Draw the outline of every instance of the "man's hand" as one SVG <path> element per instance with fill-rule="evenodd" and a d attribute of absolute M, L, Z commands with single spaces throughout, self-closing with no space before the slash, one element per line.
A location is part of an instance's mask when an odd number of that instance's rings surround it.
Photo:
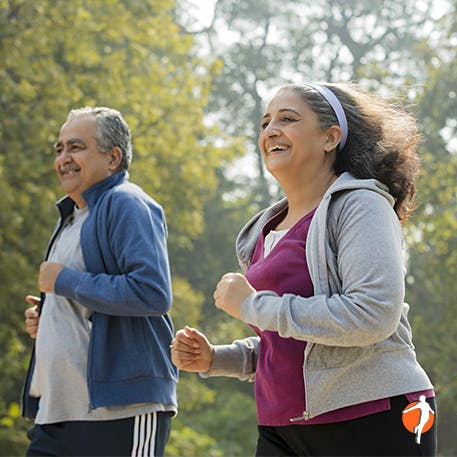
<path fill-rule="evenodd" d="M 39 312 L 38 310 L 41 303 L 40 298 L 33 296 L 29 295 L 24 298 L 28 304 L 33 306 L 27 309 L 26 309 L 24 313 L 25 317 L 25 330 L 29 335 L 32 339 L 36 339 L 39 323 Z"/>
<path fill-rule="evenodd" d="M 244 301 L 252 294 L 256 292 L 256 291 L 247 280 L 244 275 L 237 273 L 226 273 L 221 279 L 217 285 L 216 290 L 214 293 L 215 305 L 218 308 L 224 311 L 228 314 L 238 319 L 241 319 L 241 308 Z"/>
<path fill-rule="evenodd" d="M 50 293 L 54 293 L 55 282 L 59 273 L 64 267 L 64 265 L 52 262 L 43 262 L 40 267 L 38 282 L 38 287 L 41 292 Z"/>
<path fill-rule="evenodd" d="M 194 372 L 206 372 L 210 370 L 213 360 L 213 348 L 204 334 L 193 328 L 186 326 L 185 328 L 178 331 L 170 346 L 172 361 L 176 367 L 185 371 Z"/>

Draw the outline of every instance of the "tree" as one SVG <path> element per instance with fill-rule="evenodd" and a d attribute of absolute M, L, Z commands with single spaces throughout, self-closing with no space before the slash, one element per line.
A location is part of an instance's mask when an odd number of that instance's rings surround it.
<path fill-rule="evenodd" d="M 421 359 L 428 369 L 437 389 L 439 449 L 443 455 L 456 455 L 457 451 L 454 434 L 457 427 L 457 378 L 454 373 L 457 362 L 457 315 L 455 306 L 457 265 L 457 220 L 456 216 L 457 198 L 457 150 L 455 142 L 457 124 L 454 116 L 457 111 L 457 87 L 455 76 L 457 69 L 457 52 L 454 44 L 457 31 L 457 9 L 455 5 L 442 19 L 433 43 L 425 42 L 417 50 L 422 60 L 427 63 L 425 70 L 428 77 L 423 89 L 418 95 L 418 116 L 423 129 L 423 174 L 419 183 L 419 199 L 420 205 L 413 218 L 409 233 L 410 254 L 408 284 L 408 294 L 412 304 L 413 323 L 416 331 L 416 341 Z"/>
<path fill-rule="evenodd" d="M 27 423 L 18 419 L 18 398 L 31 344 L 23 335 L 22 326 L 25 293 L 36 291 L 37 270 L 56 218 L 54 203 L 61 194 L 52 166 L 52 145 L 69 110 L 83 105 L 107 105 L 121 110 L 132 130 L 134 147 L 132 178 L 164 206 L 169 226 L 169 241 L 176 251 L 188 245 L 203 228 L 202 205 L 216 187 L 215 170 L 230 157 L 230 141 L 216 147 L 214 137 L 223 138 L 216 130 L 204 124 L 204 109 L 208 100 L 211 76 L 217 71 L 217 63 L 205 63 L 194 53 L 192 37 L 182 32 L 174 22 L 174 2 L 170 0 L 140 0 L 132 2 L 113 0 L 102 2 L 37 0 L 33 2 L 18 0 L 0 1 L 0 56 L 2 63 L 0 74 L 0 138 L 1 214 L 0 248 L 1 300 L 0 307 L 0 366 L 5 379 L 0 388 L 0 450 L 8 455 L 23 453 Z M 185 279 L 175 277 L 175 304 L 191 301 L 197 309 L 201 304 L 201 297 L 191 289 Z"/>
<path fill-rule="evenodd" d="M 246 325 L 229 317 L 224 313 L 215 309 L 213 295 L 216 284 L 224 273 L 239 270 L 236 258 L 234 241 L 238 230 L 243 225 L 248 214 L 253 214 L 258 209 L 250 195 L 245 195 L 243 190 L 247 185 L 242 177 L 238 180 L 228 180 L 224 175 L 223 170 L 217 172 L 218 180 L 218 189 L 210 199 L 205 203 L 203 217 L 205 222 L 203 231 L 194 241 L 188 251 L 182 251 L 178 259 L 172 252 L 171 256 L 177 274 L 187 278 L 193 290 L 198 290 L 203 303 L 197 316 L 192 302 L 188 300 L 182 301 L 183 307 L 174 307 L 173 315 L 176 329 L 188 325 L 201 329 L 213 343 L 225 344 L 235 339 L 255 334 Z M 180 373 L 179 396 L 180 411 L 173 428 L 178 430 L 177 434 L 192 432 L 195 437 L 208 437 L 214 441 L 204 443 L 206 447 L 202 449 L 195 444 L 188 449 L 176 449 L 169 447 L 170 455 L 241 455 L 251 455 L 255 450 L 256 424 L 253 385 L 233 379 L 218 378 L 203 380 L 193 373 Z"/>
<path fill-rule="evenodd" d="M 256 147 L 257 127 L 263 108 L 263 101 L 272 87 L 291 81 L 338 80 L 357 79 L 363 85 L 387 97 L 401 95 L 404 100 L 418 103 L 417 114 L 424 133 L 423 158 L 423 172 L 419 185 L 420 205 L 406 228 L 409 251 L 409 268 L 407 298 L 412 304 L 411 313 L 420 360 L 431 375 L 438 392 L 440 453 L 452 455 L 456 453 L 452 432 L 455 428 L 455 413 L 457 409 L 455 377 L 451 369 L 456 363 L 455 270 L 455 217 L 456 173 L 455 120 L 456 104 L 455 5 L 450 2 L 414 2 L 410 0 L 374 2 L 366 0 L 330 0 L 283 2 L 279 9 L 277 2 L 250 0 L 242 2 L 234 0 L 216 0 L 213 21 L 208 27 L 198 30 L 181 14 L 178 19 L 212 57 L 216 56 L 224 62 L 223 71 L 215 78 L 209 108 L 211 115 L 228 132 L 246 135 L 247 152 L 256 155 L 257 177 L 245 183 L 245 189 L 255 204 L 265 206 L 274 196 L 274 191 L 265 173 Z M 219 319 L 212 312 L 211 323 L 203 318 L 211 332 Z M 224 233 L 220 228 L 215 228 L 217 234 Z M 244 205 L 245 196 L 237 203 Z"/>
<path fill-rule="evenodd" d="M 271 202 L 275 189 L 266 175 L 259 152 L 256 147 L 259 121 L 263 112 L 265 99 L 273 88 L 288 82 L 303 82 L 317 80 L 335 81 L 353 79 L 361 80 L 366 86 L 378 88 L 381 84 L 398 88 L 413 76 L 418 77 L 414 61 L 408 60 L 413 48 L 433 24 L 430 14 L 433 3 L 428 0 L 419 5 L 413 0 L 373 2 L 368 0 L 318 0 L 310 4 L 304 1 L 282 1 L 280 9 L 275 1 L 248 0 L 241 2 L 237 0 L 216 0 L 212 24 L 201 30 L 194 30 L 191 19 L 182 14 L 180 19 L 191 32 L 198 37 L 202 47 L 209 50 L 211 56 L 220 58 L 224 63 L 223 71 L 215 78 L 209 108 L 226 130 L 236 136 L 242 132 L 247 137 L 247 151 L 257 157 L 257 178 L 254 186 L 254 197 L 261 207 Z"/>

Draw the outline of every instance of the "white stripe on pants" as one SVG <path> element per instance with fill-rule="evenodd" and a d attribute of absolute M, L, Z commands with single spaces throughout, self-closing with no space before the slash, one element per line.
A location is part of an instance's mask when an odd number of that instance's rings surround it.
<path fill-rule="evenodd" d="M 131 456 L 134 457 L 155 457 L 155 448 L 157 429 L 157 413 L 155 412 L 149 413 L 135 416 L 134 421 L 134 431 L 132 451 Z"/>

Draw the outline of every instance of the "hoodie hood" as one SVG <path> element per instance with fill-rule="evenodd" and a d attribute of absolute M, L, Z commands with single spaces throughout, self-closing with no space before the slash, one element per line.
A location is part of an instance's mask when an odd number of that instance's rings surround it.
<path fill-rule="evenodd" d="M 241 230 L 236 239 L 236 251 L 239 263 L 244 273 L 247 270 L 259 235 L 266 222 L 288 206 L 288 199 L 284 198 L 269 207 L 261 211 L 251 218 Z M 388 187 L 375 179 L 357 179 L 347 172 L 343 172 L 326 191 L 316 211 L 316 215 L 320 212 L 320 208 L 324 205 L 326 209 L 333 196 L 339 193 L 359 189 L 363 189 L 370 190 L 379 194 L 388 200 L 392 207 L 395 202 L 394 198 L 389 194 Z"/>

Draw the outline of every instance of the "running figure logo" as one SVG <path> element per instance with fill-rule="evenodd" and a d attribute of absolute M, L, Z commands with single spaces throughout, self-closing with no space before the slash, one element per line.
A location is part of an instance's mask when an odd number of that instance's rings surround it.
<path fill-rule="evenodd" d="M 427 402 L 425 396 L 421 395 L 418 401 L 412 402 L 403 410 L 402 419 L 403 424 L 408 430 L 416 435 L 416 443 L 420 445 L 421 438 L 421 434 L 426 432 L 433 426 L 435 413 Z"/>

